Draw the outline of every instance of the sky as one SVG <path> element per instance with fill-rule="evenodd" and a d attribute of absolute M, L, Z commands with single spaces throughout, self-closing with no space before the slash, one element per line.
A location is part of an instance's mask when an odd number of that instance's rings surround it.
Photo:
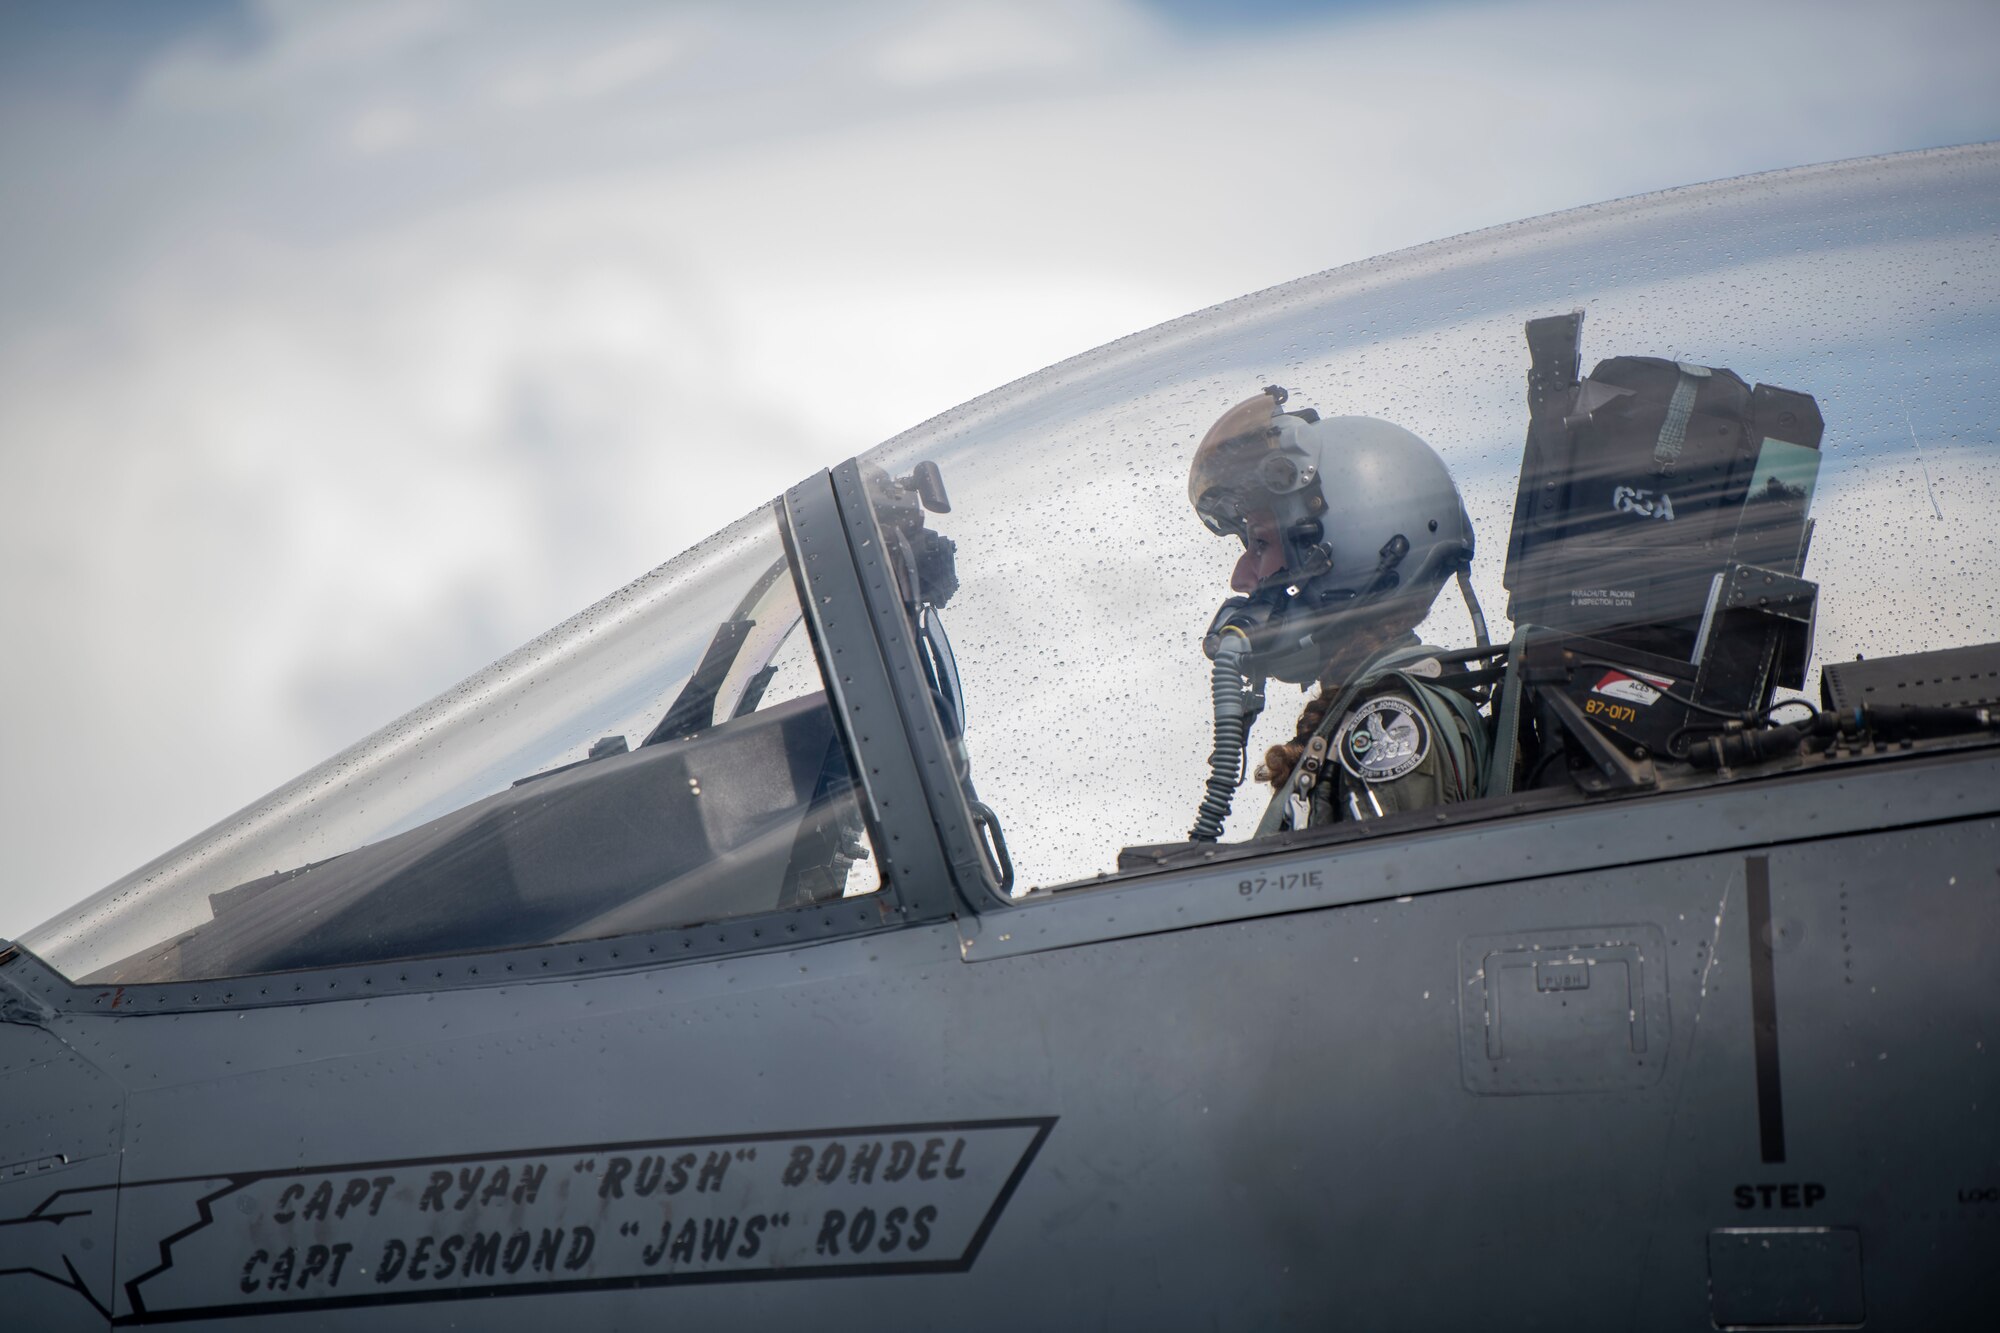
<path fill-rule="evenodd" d="M 2000 9 L 1985 1 L 1634 6 L 1528 0 L 1443 4 L 1063 0 L 719 4 L 616 3 L 0 0 L 0 602 L 9 630 L 0 659 L 0 938 L 17 934 L 439 691 L 817 469 L 995 386 L 1125 333 L 1268 285 L 1428 240 L 1602 199 L 1802 163 L 2000 137 Z"/>

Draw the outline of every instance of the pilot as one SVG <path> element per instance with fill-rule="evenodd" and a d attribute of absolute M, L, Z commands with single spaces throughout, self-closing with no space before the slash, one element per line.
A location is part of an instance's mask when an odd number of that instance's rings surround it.
<path fill-rule="evenodd" d="M 1258 834 L 1347 819 L 1366 819 L 1478 796 L 1490 747 L 1489 724 L 1470 696 L 1438 683 L 1443 668 L 1414 632 L 1445 583 L 1469 567 L 1474 531 L 1443 460 L 1417 434 L 1370 416 L 1320 419 L 1313 409 L 1285 412 L 1286 390 L 1273 386 L 1224 413 L 1200 441 L 1190 470 L 1189 498 L 1211 531 L 1238 538 L 1245 548 L 1231 576 L 1232 598 L 1216 621 L 1242 627 L 1251 646 L 1243 671 L 1316 688 L 1287 743 L 1270 748 L 1256 776 L 1274 789 Z"/>

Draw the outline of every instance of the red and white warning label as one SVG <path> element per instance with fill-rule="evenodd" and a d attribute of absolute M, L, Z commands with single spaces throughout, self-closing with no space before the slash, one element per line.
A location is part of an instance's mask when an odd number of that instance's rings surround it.
<path fill-rule="evenodd" d="M 1651 705 L 1673 686 L 1673 679 L 1645 673 L 1608 670 L 1592 688 L 1593 693 L 1635 704 Z"/>

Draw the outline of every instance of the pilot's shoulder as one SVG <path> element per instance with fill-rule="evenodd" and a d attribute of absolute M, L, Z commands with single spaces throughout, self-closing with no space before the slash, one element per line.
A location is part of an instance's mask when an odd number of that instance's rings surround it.
<path fill-rule="evenodd" d="M 1356 687 L 1355 702 L 1386 692 L 1399 692 L 1406 695 L 1443 675 L 1445 671 L 1438 656 L 1443 650 L 1430 645 L 1414 643 L 1381 654 L 1370 662 Z"/>

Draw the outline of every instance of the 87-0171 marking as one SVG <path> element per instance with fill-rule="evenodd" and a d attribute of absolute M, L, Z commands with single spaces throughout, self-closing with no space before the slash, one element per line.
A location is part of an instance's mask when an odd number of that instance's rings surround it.
<path fill-rule="evenodd" d="M 1317 888 L 1322 886 L 1322 873 L 1319 869 L 1299 872 L 1289 872 L 1251 877 L 1239 881 L 1237 887 L 1239 895 L 1245 897 L 1254 896 L 1266 890 L 1285 891 L 1297 888 Z"/>
<path fill-rule="evenodd" d="M 1593 715 L 1602 715 L 1613 721 L 1636 722 L 1638 718 L 1637 710 L 1631 706 L 1611 703 L 1594 698 L 1586 701 L 1585 706 L 1586 712 Z"/>

